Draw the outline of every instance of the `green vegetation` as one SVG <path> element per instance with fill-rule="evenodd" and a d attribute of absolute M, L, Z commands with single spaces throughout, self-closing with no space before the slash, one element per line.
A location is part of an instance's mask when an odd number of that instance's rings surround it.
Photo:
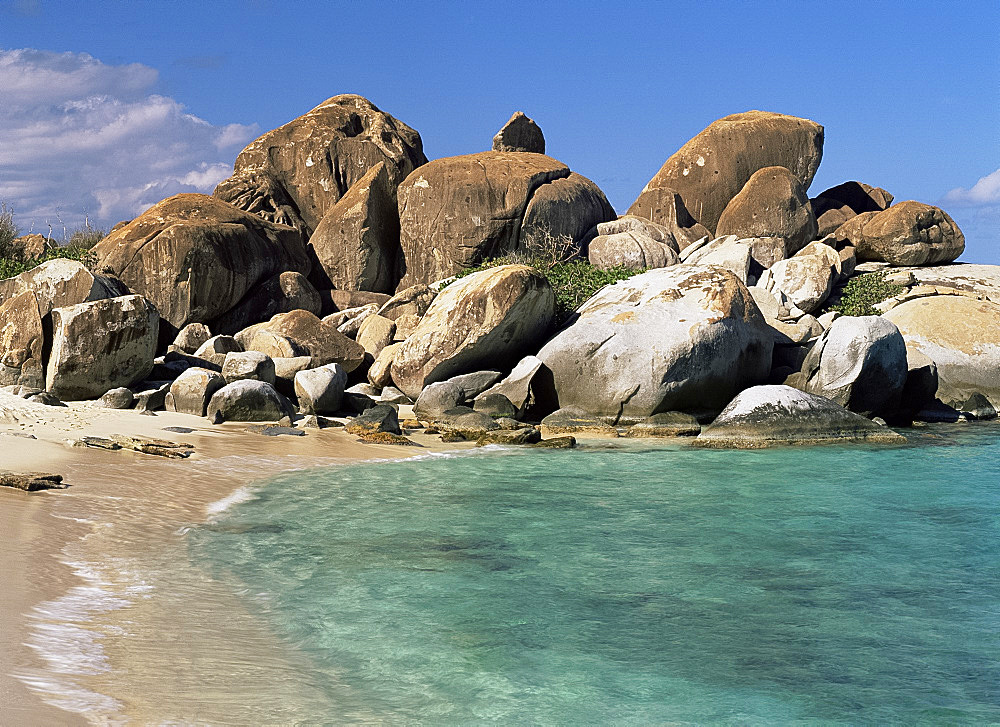
<path fill-rule="evenodd" d="M 45 252 L 36 256 L 26 256 L 24 248 L 15 241 L 21 234 L 14 220 L 13 210 L 0 202 L 0 279 L 12 277 L 53 259 L 62 258 L 80 261 L 92 268 L 96 261 L 91 249 L 106 233 L 102 230 L 92 227 L 88 221 L 74 231 L 65 233 L 65 238 L 61 243 L 51 238 L 47 238 Z"/>
<path fill-rule="evenodd" d="M 873 306 L 903 291 L 903 287 L 886 281 L 885 272 L 873 272 L 852 278 L 845 286 L 840 300 L 827 309 L 848 316 L 867 316 L 880 314 Z"/>
<path fill-rule="evenodd" d="M 633 276 L 641 272 L 621 266 L 605 270 L 593 266 L 587 260 L 576 257 L 576 249 L 571 238 L 555 238 L 548 234 L 542 237 L 529 240 L 522 250 L 508 255 L 487 260 L 476 266 L 465 269 L 456 275 L 456 279 L 484 270 L 507 264 L 522 264 L 535 268 L 548 280 L 554 291 L 556 306 L 556 326 L 561 325 L 585 302 L 603 287 Z"/>

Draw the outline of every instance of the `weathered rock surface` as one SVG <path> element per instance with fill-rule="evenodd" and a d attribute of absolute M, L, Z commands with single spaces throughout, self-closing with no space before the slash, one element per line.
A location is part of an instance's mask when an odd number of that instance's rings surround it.
<path fill-rule="evenodd" d="M 56 308 L 124 295 L 130 292 L 121 282 L 112 278 L 91 273 L 82 262 L 66 259 L 54 259 L 41 264 L 12 278 L 0 280 L 0 303 L 26 291 L 33 291 L 38 301 L 39 315 L 44 317 Z"/>
<path fill-rule="evenodd" d="M 167 410 L 199 416 L 205 416 L 208 405 L 213 395 L 227 383 L 220 373 L 197 367 L 192 367 L 183 372 L 171 385 L 168 395 L 165 400 L 165 406 Z"/>
<path fill-rule="evenodd" d="M 630 427 L 626 433 L 627 437 L 639 438 L 654 437 L 661 438 L 665 437 L 696 436 L 701 432 L 701 426 L 696 418 L 691 415 L 680 412 L 665 412 L 655 414 Z"/>
<path fill-rule="evenodd" d="M 772 335 L 745 285 L 732 273 L 721 268 L 681 265 L 646 272 L 602 289 L 578 311 L 578 319 L 551 339 L 537 355 L 551 372 L 558 406 L 574 406 L 615 423 L 635 422 L 662 411 L 684 411 L 697 414 L 707 410 L 719 411 L 738 390 L 766 379 L 771 365 Z"/>
<path fill-rule="evenodd" d="M 879 316 L 843 316 L 836 319 L 815 343 L 806 358 L 802 370 L 806 377 L 805 391 L 823 396 L 855 412 L 868 416 L 885 416 L 897 410 L 907 378 L 907 352 L 903 337 L 893 323 Z"/>
<path fill-rule="evenodd" d="M 224 421 L 247 421 L 252 422 L 277 421 L 294 413 L 291 405 L 288 400 L 276 391 L 272 385 L 262 381 L 245 379 L 229 383 L 213 394 L 207 407 L 206 416 L 214 423 L 220 423 Z"/>
<path fill-rule="evenodd" d="M 422 317 L 426 312 L 437 295 L 437 291 L 433 290 L 424 284 L 418 284 L 401 290 L 381 305 L 377 312 L 381 316 L 397 322 L 401 316 L 412 315 Z"/>
<path fill-rule="evenodd" d="M 377 304 L 370 304 L 356 308 L 343 310 L 323 318 L 324 322 L 334 327 L 342 334 L 352 338 L 356 337 L 364 321 L 371 316 L 376 315 L 378 308 Z"/>
<path fill-rule="evenodd" d="M 479 369 L 511 366 L 549 333 L 555 310 L 554 294 L 547 280 L 532 268 L 520 265 L 505 265 L 472 274 L 451 284 L 438 295 L 414 332 L 395 353 L 391 367 L 392 381 L 409 396 L 416 397 L 427 384 Z"/>
<path fill-rule="evenodd" d="M 542 132 L 536 123 L 519 110 L 515 113 L 493 138 L 492 147 L 493 151 L 506 152 L 525 152 L 545 154 L 545 140 Z"/>
<path fill-rule="evenodd" d="M 838 241 L 854 245 L 858 261 L 883 261 L 895 266 L 928 265 L 952 261 L 961 255 L 965 247 L 965 236 L 951 217 L 939 208 L 909 200 L 897 204 L 881 212 L 869 212 L 857 215 L 839 227 L 835 233 Z"/>
<path fill-rule="evenodd" d="M 367 409 L 358 416 L 350 420 L 344 429 L 347 433 L 363 435 L 381 432 L 399 435 L 401 431 L 398 419 L 398 413 L 394 407 L 387 405 L 378 405 Z"/>
<path fill-rule="evenodd" d="M 798 177 L 783 166 L 772 166 L 760 169 L 753 174 L 744 186 L 727 204 L 718 221 L 716 232 L 717 236 L 735 235 L 739 238 L 779 237 L 785 240 L 787 253 L 795 253 L 816 237 L 817 227 L 811 204 Z"/>
<path fill-rule="evenodd" d="M 520 152 L 485 152 L 477 154 L 434 160 L 410 175 L 398 188 L 401 255 L 401 286 L 432 282 L 446 278 L 487 258 L 514 251 L 547 235 L 555 237 L 578 230 L 582 236 L 598 223 L 614 217 L 603 196 L 592 182 L 570 172 L 564 164 L 543 155 Z M 543 187 L 562 179 L 561 184 L 542 191 Z"/>
<path fill-rule="evenodd" d="M 125 387 L 117 387 L 106 392 L 98 401 L 98 407 L 120 410 L 129 409 L 134 405 L 135 399 L 133 392 L 129 389 Z"/>
<path fill-rule="evenodd" d="M 209 327 L 202 323 L 192 323 L 185 326 L 179 331 L 172 344 L 175 350 L 179 350 L 188 354 L 195 354 L 201 347 L 205 343 L 213 337 Z"/>
<path fill-rule="evenodd" d="M 95 398 L 112 388 L 131 385 L 141 380 L 151 371 L 156 349 L 160 317 L 155 308 L 140 295 L 130 295 L 57 308 L 52 311 L 52 347 L 46 370 L 46 389 L 63 399 Z"/>
<path fill-rule="evenodd" d="M 220 355 L 224 356 L 229 353 L 244 351 L 243 347 L 233 336 L 225 335 L 217 335 L 211 337 L 199 346 L 193 356 L 200 358 L 205 358 L 215 355 Z"/>
<path fill-rule="evenodd" d="M 829 296 L 837 276 L 837 269 L 839 262 L 836 251 L 832 251 L 832 257 L 824 254 L 797 255 L 777 262 L 770 268 L 771 277 L 774 283 L 774 287 L 783 292 L 792 303 L 803 312 L 810 313 L 818 309 Z"/>
<path fill-rule="evenodd" d="M 677 243 L 667 228 L 642 218 L 633 216 L 627 216 L 596 225 L 596 235 L 588 244 L 588 259 L 591 264 L 602 269 L 624 266 L 633 270 L 641 270 L 671 266 L 679 262 Z"/>
<path fill-rule="evenodd" d="M 294 378 L 294 389 L 301 413 L 321 415 L 333 414 L 340 410 L 348 378 L 347 373 L 339 364 L 333 363 L 317 368 L 298 372 Z"/>
<path fill-rule="evenodd" d="M 907 301 L 887 312 L 884 317 L 898 327 L 909 350 L 915 350 L 927 356 L 936 364 L 939 382 L 937 395 L 943 402 L 964 401 L 974 393 L 983 393 L 995 406 L 1000 404 L 1000 304 L 961 296 L 946 296 L 938 295 Z"/>
<path fill-rule="evenodd" d="M 226 353 L 221 374 L 227 383 L 246 379 L 262 381 L 274 385 L 276 380 L 274 361 L 268 356 L 258 351 L 253 351 Z"/>
<path fill-rule="evenodd" d="M 656 206 L 650 199 L 659 197 L 659 190 L 667 188 L 680 194 L 689 213 L 713 234 L 723 211 L 732 198 L 740 191 L 755 172 L 766 167 L 781 166 L 790 170 L 808 190 L 822 157 L 823 127 L 809 120 L 785 115 L 760 111 L 750 111 L 725 117 L 714 122 L 689 141 L 668 160 L 648 184 L 628 212 L 647 217 L 662 224 L 667 222 L 646 212 Z"/>
<path fill-rule="evenodd" d="M 38 300 L 32 291 L 24 291 L 8 299 L 0 305 L 0 386 L 17 385 L 38 388 L 44 388 L 43 350 L 45 338 Z"/>
<path fill-rule="evenodd" d="M 413 408 L 414 415 L 432 420 L 447 410 L 452 409 L 460 405 L 465 399 L 462 387 L 452 381 L 443 381 L 430 384 L 423 389 L 416 398 Z"/>
<path fill-rule="evenodd" d="M 554 180 L 537 188 L 528 203 L 521 226 L 517 248 L 528 252 L 549 249 L 554 245 L 571 253 L 578 252 L 585 237 L 599 223 L 615 220 L 617 215 L 604 194 L 596 184 L 584 176 L 571 172 L 568 177 Z"/>
<path fill-rule="evenodd" d="M 903 444 L 907 439 L 887 428 L 880 426 L 824 397 L 808 393 L 784 385 L 763 385 L 750 388 L 737 395 L 715 420 L 695 439 L 694 444 L 701 447 L 751 449 L 793 444 L 817 444 L 837 442 L 862 442 L 874 444 Z"/>
<path fill-rule="evenodd" d="M 219 184 L 213 195 L 273 222 L 300 228 L 308 237 L 317 227 L 323 217 L 350 188 L 378 163 L 384 162 L 391 186 L 396 186 L 413 170 L 426 162 L 419 133 L 380 109 L 359 95 L 342 94 L 328 99 L 304 115 L 260 137 L 245 148 L 236 159 L 233 176 Z"/>
<path fill-rule="evenodd" d="M 516 365 L 508 376 L 498 383 L 482 392 L 477 398 L 498 394 L 505 396 L 516 408 L 515 417 L 523 416 L 534 400 L 532 394 L 532 382 L 543 366 L 542 361 L 532 354 L 524 358 Z"/>
<path fill-rule="evenodd" d="M 662 187 L 655 189 L 647 189 L 628 211 L 628 216 L 634 216 L 654 221 L 669 232 L 676 243 L 678 251 L 682 251 L 688 246 L 700 239 L 713 237 L 712 232 L 695 220 L 685 206 L 680 194 L 670 187 Z"/>
<path fill-rule="evenodd" d="M 474 410 L 488 415 L 495 419 L 500 418 L 515 418 L 517 415 L 517 409 L 507 397 L 501 394 L 489 394 L 475 399 L 473 406 Z"/>
<path fill-rule="evenodd" d="M 542 419 L 541 426 L 544 435 L 572 433 L 577 434 L 588 434 L 603 437 L 615 438 L 619 436 L 616 428 L 579 407 L 569 406 L 556 410 Z"/>
<path fill-rule="evenodd" d="M 256 285 L 287 270 L 308 274 L 311 266 L 301 237 L 294 229 L 271 223 L 212 197 L 195 194 L 179 194 L 162 201 L 125 226 L 106 236 L 94 249 L 102 266 L 108 268 L 133 291 L 149 299 L 168 323 L 178 329 L 192 322 L 210 322 L 230 310 Z"/>
<path fill-rule="evenodd" d="M 396 322 L 376 314 L 367 317 L 361 324 L 358 330 L 356 340 L 368 353 L 377 358 L 379 354 L 384 348 L 392 343 L 396 332 Z"/>
<path fill-rule="evenodd" d="M 359 366 L 364 359 L 365 351 L 361 345 L 345 336 L 332 326 L 324 322 L 308 311 L 298 310 L 276 316 L 256 330 L 247 349 L 267 351 L 263 346 L 258 347 L 257 342 L 259 335 L 268 333 L 287 338 L 300 353 L 292 353 L 290 356 L 311 355 L 315 367 L 338 362 L 349 373 Z M 290 357 L 288 353 L 283 357 Z"/>
<path fill-rule="evenodd" d="M 823 191 L 811 201 L 817 220 L 818 231 L 817 236 L 821 237 L 834 232 L 843 223 L 859 214 L 867 212 L 877 212 L 886 209 L 892 204 L 893 195 L 883 189 L 855 181 L 849 181 Z"/>
<path fill-rule="evenodd" d="M 391 375 L 391 367 L 392 361 L 402 344 L 403 343 L 394 343 L 385 347 L 375 358 L 367 373 L 368 380 L 372 385 L 380 388 L 388 385 L 392 382 Z"/>
<path fill-rule="evenodd" d="M 373 303 L 381 306 L 391 299 L 391 295 L 366 291 L 336 290 L 323 290 L 319 292 L 323 303 L 321 316 L 325 316 L 345 309 L 363 306 Z"/>
<path fill-rule="evenodd" d="M 234 334 L 250 325 L 268 320 L 275 315 L 296 310 L 306 310 L 318 316 L 322 309 L 321 297 L 315 288 L 303 274 L 293 271 L 286 271 L 265 281 L 251 289 L 237 305 L 228 312 L 211 322 L 211 328 L 219 333 L 226 334 Z"/>
<path fill-rule="evenodd" d="M 384 162 L 379 162 L 354 184 L 324 216 L 309 239 L 309 246 L 318 261 L 313 270 L 313 279 L 318 287 L 393 293 L 398 281 L 396 263 L 399 246 L 399 215 L 397 207 L 396 187 Z"/>

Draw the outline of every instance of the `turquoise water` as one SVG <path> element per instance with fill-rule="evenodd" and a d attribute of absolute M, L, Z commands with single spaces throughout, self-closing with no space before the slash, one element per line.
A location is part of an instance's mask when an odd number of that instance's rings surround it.
<path fill-rule="evenodd" d="M 1000 429 L 996 426 L 969 425 L 917 436 L 920 446 L 895 449 L 833 447 L 745 452 L 655 449 L 633 443 L 568 451 L 498 451 L 294 473 L 265 484 L 253 500 L 236 505 L 217 521 L 191 533 L 192 552 L 216 577 L 241 586 L 261 619 L 309 658 L 304 680 L 329 688 L 329 709 L 310 718 L 347 723 L 362 705 L 373 718 L 408 723 L 648 724 L 653 723 L 978 723 L 1000 720 Z"/>

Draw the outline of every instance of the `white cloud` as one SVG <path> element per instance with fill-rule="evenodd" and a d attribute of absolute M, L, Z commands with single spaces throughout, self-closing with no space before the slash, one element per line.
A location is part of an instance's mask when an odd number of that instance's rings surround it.
<path fill-rule="evenodd" d="M 944 201 L 955 204 L 972 205 L 983 205 L 1000 204 L 1000 168 L 990 174 L 981 178 L 969 189 L 960 187 L 950 190 L 944 197 Z"/>
<path fill-rule="evenodd" d="M 86 54 L 0 49 L 0 180 L 0 198 L 15 210 L 15 219 L 22 228 L 45 231 L 48 225 L 75 227 L 86 215 L 104 226 L 133 217 L 165 197 L 181 192 L 209 192 L 230 173 L 237 152 L 258 133 L 256 126 L 233 124 L 216 126 L 189 113 L 178 100 L 151 93 L 159 77 L 156 70 L 140 64 L 108 65 Z"/>

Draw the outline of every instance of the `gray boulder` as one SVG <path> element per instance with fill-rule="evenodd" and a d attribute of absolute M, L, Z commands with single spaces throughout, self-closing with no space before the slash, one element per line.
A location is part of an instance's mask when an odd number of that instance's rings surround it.
<path fill-rule="evenodd" d="M 473 405 L 474 410 L 488 415 L 495 419 L 500 418 L 515 418 L 517 415 L 517 409 L 507 397 L 501 394 L 490 394 L 476 399 Z"/>
<path fill-rule="evenodd" d="M 414 403 L 413 410 L 415 416 L 429 419 L 433 419 L 447 410 L 457 407 L 464 401 L 464 394 L 462 388 L 457 384 L 450 381 L 432 383 L 424 388 L 419 394 Z"/>
<path fill-rule="evenodd" d="M 213 337 L 210 330 L 204 323 L 190 323 L 182 328 L 178 333 L 173 342 L 172 347 L 176 350 L 189 354 L 194 354 L 208 341 Z"/>
<path fill-rule="evenodd" d="M 41 264 L 12 278 L 0 280 L 0 303 L 22 293 L 30 291 L 36 296 L 40 316 L 44 317 L 56 308 L 125 295 L 130 292 L 119 280 L 92 273 L 82 262 L 59 258 Z"/>
<path fill-rule="evenodd" d="M 301 414 L 332 415 L 341 409 L 348 378 L 347 374 L 339 364 L 333 363 L 318 368 L 300 371 L 294 376 L 294 388 Z"/>
<path fill-rule="evenodd" d="M 165 401 L 165 407 L 168 411 L 172 411 L 199 416 L 205 416 L 208 405 L 213 395 L 226 384 L 226 380 L 219 373 L 203 368 L 193 367 L 188 369 L 175 379 L 171 385 Z"/>
<path fill-rule="evenodd" d="M 259 380 L 244 379 L 225 385 L 213 394 L 209 402 L 206 413 L 207 418 L 214 423 L 220 423 L 224 421 L 243 421 L 254 422 L 277 421 L 294 413 L 293 408 L 287 399 L 277 392 L 271 384 Z"/>
<path fill-rule="evenodd" d="M 794 444 L 821 444 L 835 442 L 862 442 L 872 444 L 903 444 L 907 440 L 898 434 L 842 407 L 829 399 L 782 385 L 763 385 L 749 388 L 740 393 L 694 441 L 694 445 L 709 448 L 752 449 Z"/>
<path fill-rule="evenodd" d="M 397 327 L 395 321 L 375 314 L 365 318 L 358 329 L 356 341 L 376 359 L 382 350 L 393 342 Z"/>
<path fill-rule="evenodd" d="M 358 416 L 348 421 L 345 427 L 345 431 L 352 434 L 370 434 L 378 432 L 384 432 L 398 435 L 402 433 L 398 419 L 398 412 L 393 406 L 382 404 L 367 409 Z"/>
<path fill-rule="evenodd" d="M 221 374 L 227 383 L 246 379 L 263 381 L 274 386 L 276 378 L 274 362 L 269 356 L 257 351 L 248 351 L 246 352 L 232 352 L 226 354 Z"/>
<path fill-rule="evenodd" d="M 543 366 L 542 361 L 532 354 L 524 358 L 517 364 L 508 376 L 498 383 L 479 394 L 477 398 L 498 394 L 503 396 L 514 405 L 516 412 L 515 417 L 522 417 L 533 402 L 532 391 L 532 382 Z"/>
<path fill-rule="evenodd" d="M 98 400 L 98 405 L 104 408 L 115 409 L 119 410 L 130 409 L 134 405 L 135 397 L 132 391 L 125 387 L 118 387 L 108 391 Z"/>
<path fill-rule="evenodd" d="M 667 228 L 639 217 L 628 216 L 599 224 L 595 229 L 596 234 L 588 245 L 588 258 L 591 264 L 602 269 L 624 266 L 633 270 L 643 270 L 670 266 L 678 263 L 678 245 Z"/>
<path fill-rule="evenodd" d="M 681 265 L 646 272 L 602 289 L 579 309 L 577 320 L 554 336 L 537 355 L 551 373 L 557 407 L 574 406 L 614 423 L 638 421 L 661 411 L 683 411 L 697 413 L 720 410 L 736 391 L 766 379 L 771 368 L 772 334 L 746 287 L 732 272 L 716 267 Z"/>

